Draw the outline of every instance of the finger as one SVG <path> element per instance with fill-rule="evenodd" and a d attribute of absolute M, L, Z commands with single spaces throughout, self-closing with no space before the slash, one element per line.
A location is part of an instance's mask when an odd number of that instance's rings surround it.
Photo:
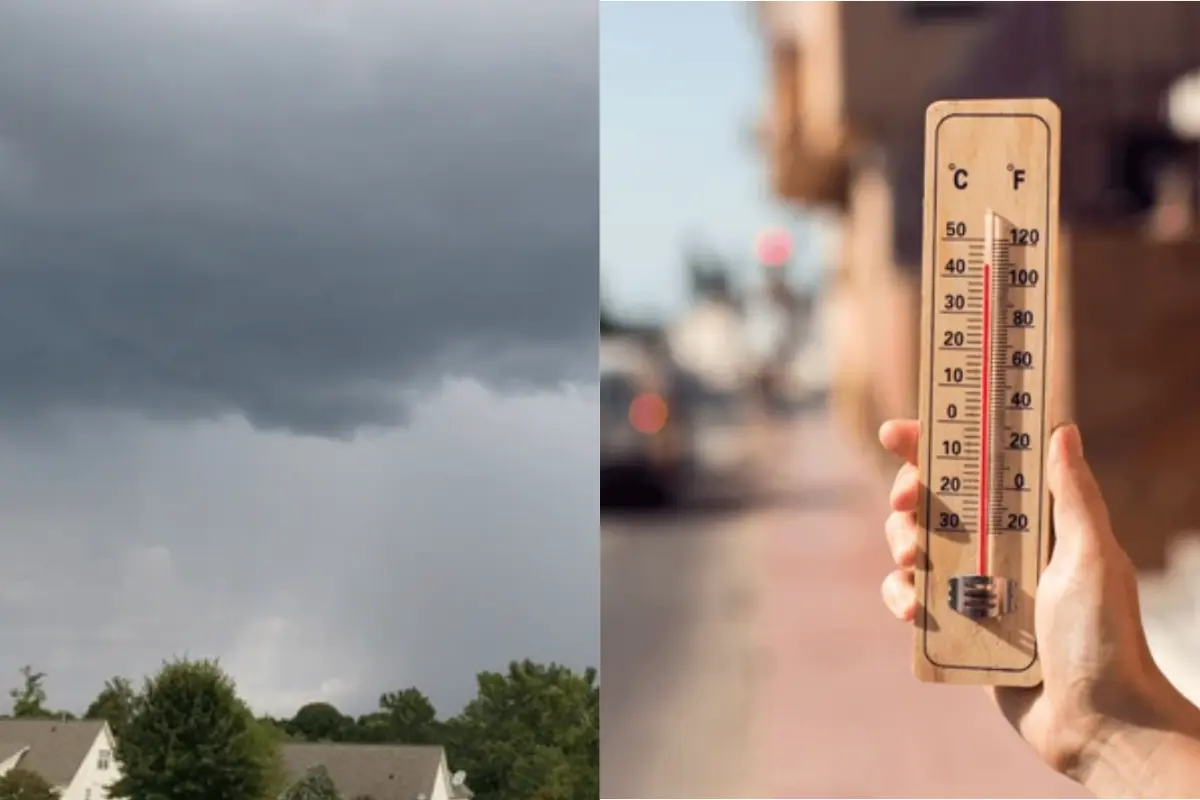
<path fill-rule="evenodd" d="M 909 622 L 915 618 L 917 606 L 913 572 L 906 570 L 895 570 L 884 579 L 881 590 L 885 605 L 894 616 L 902 621 Z"/>
<path fill-rule="evenodd" d="M 890 505 L 893 510 L 907 512 L 915 511 L 918 505 L 920 486 L 919 469 L 913 464 L 904 464 L 899 471 L 893 485 L 890 496 Z"/>
<path fill-rule="evenodd" d="M 1008 722 L 1026 739 L 1032 741 L 1033 737 L 1053 726 L 1053 721 L 1037 718 L 1046 714 L 1035 704 L 1043 690 L 1043 686 L 1029 687 L 986 687 L 986 691 Z"/>
<path fill-rule="evenodd" d="M 910 419 L 890 420 L 884 423 L 879 430 L 878 436 L 881 444 L 891 453 L 908 463 L 916 464 L 920 430 L 919 421 Z"/>
<path fill-rule="evenodd" d="M 911 569 L 915 565 L 918 550 L 919 532 L 914 515 L 910 512 L 893 512 L 887 519 L 885 523 L 885 533 L 889 548 L 894 561 L 898 567 Z"/>
<path fill-rule="evenodd" d="M 1047 481 L 1054 500 L 1053 512 L 1057 545 L 1077 546 L 1100 540 L 1111 535 L 1107 509 L 1099 486 L 1084 456 L 1080 433 L 1076 425 L 1065 425 L 1053 431 L 1047 463 Z"/>

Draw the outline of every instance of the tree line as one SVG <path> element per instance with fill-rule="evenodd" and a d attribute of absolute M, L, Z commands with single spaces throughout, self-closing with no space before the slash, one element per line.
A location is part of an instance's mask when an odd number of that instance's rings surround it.
<path fill-rule="evenodd" d="M 308 702 L 289 717 L 257 716 L 237 693 L 235 684 L 216 661 L 180 659 L 168 662 L 139 687 L 123 676 L 109 679 L 81 717 L 108 721 L 117 740 L 114 755 L 123 773 L 109 794 L 134 800 L 371 800 L 367 798 L 340 798 L 328 778 L 319 770 L 290 785 L 283 774 L 279 746 L 288 741 L 365 743 L 432 744 L 444 745 L 452 770 L 464 770 L 476 799 L 591 800 L 599 799 L 599 682 L 594 668 L 580 673 L 555 663 L 512 662 L 505 672 L 479 672 L 476 695 L 457 715 L 441 717 L 426 694 L 413 687 L 381 693 L 375 710 L 355 717 L 326 702 Z M 45 673 L 23 666 L 20 684 L 9 691 L 13 710 L 6 718 L 77 719 L 75 714 L 48 706 Z M 40 776 L 17 768 L 0 778 L 0 800 L 51 800 L 55 794 Z"/>

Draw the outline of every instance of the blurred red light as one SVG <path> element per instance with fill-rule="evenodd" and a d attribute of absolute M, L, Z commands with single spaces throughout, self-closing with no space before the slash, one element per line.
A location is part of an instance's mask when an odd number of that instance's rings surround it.
<path fill-rule="evenodd" d="M 658 433 L 665 427 L 668 417 L 668 408 L 664 399 L 655 394 L 642 394 L 635 398 L 630 405 L 629 412 L 629 421 L 633 428 L 644 435 L 652 435 Z"/>
<path fill-rule="evenodd" d="M 757 253 L 759 261 L 767 267 L 776 268 L 782 267 L 791 259 L 793 251 L 792 237 L 784 230 L 769 230 L 760 235 L 757 244 Z"/>

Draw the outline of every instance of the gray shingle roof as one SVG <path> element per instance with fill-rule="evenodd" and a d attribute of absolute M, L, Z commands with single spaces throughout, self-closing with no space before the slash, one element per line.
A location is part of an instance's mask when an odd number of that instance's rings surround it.
<path fill-rule="evenodd" d="M 102 720 L 82 720 L 74 721 L 19 719 L 0 720 L 0 750 L 30 748 L 17 765 L 21 768 L 37 773 L 54 786 L 64 786 L 72 780 L 105 724 Z M 11 757 L 12 751 L 3 757 Z"/>
<path fill-rule="evenodd" d="M 11 758 L 27 748 L 27 744 L 20 742 L 0 741 L 0 761 L 5 761 Z"/>
<path fill-rule="evenodd" d="M 420 794 L 431 798 L 439 766 L 443 758 L 443 748 L 438 746 L 352 744 L 329 743 L 287 743 L 282 746 L 282 756 L 288 780 L 297 780 L 310 768 L 317 765 L 324 766 L 340 792 L 348 799 L 364 795 L 377 800 L 416 800 Z"/>

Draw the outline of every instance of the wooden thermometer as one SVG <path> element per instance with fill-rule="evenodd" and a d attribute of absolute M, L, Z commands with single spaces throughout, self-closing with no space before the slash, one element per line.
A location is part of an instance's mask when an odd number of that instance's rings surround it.
<path fill-rule="evenodd" d="M 915 673 L 921 680 L 944 683 L 1031 686 L 1041 681 L 1034 621 L 1034 596 L 1051 547 L 1051 503 L 1043 471 L 1051 427 L 1049 391 L 1053 299 L 1057 274 L 1060 111 L 1049 99 L 949 101 L 935 102 L 927 111 L 919 466 L 923 486 L 918 515 L 924 559 L 918 559 Z"/>

